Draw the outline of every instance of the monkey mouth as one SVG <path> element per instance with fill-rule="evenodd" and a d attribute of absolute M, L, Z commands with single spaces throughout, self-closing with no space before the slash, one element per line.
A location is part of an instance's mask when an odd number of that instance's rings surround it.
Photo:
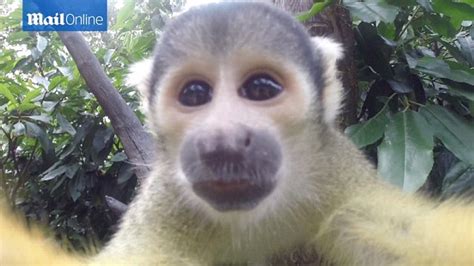
<path fill-rule="evenodd" d="M 282 162 L 282 153 L 280 145 L 276 137 L 264 130 L 259 130 L 242 125 L 226 132 L 220 131 L 211 132 L 207 134 L 194 134 L 187 137 L 183 143 L 180 155 L 182 169 L 195 194 L 208 203 L 211 207 L 220 212 L 231 211 L 246 211 L 254 208 L 273 191 L 277 183 L 277 174 Z"/>
<path fill-rule="evenodd" d="M 221 179 L 219 180 L 210 180 L 197 182 L 193 184 L 193 189 L 196 194 L 205 200 L 214 208 L 219 211 L 227 211 L 248 210 L 253 208 L 272 191 L 274 186 L 273 182 L 265 182 L 265 184 L 258 184 L 247 179 L 235 179 L 229 180 Z"/>
<path fill-rule="evenodd" d="M 245 190 L 249 188 L 252 184 L 247 180 L 243 180 L 225 181 L 215 180 L 217 181 L 212 181 L 202 182 L 202 185 L 218 191 L 227 192 L 237 191 L 242 190 L 240 191 Z M 221 180 L 225 180 L 223 177 Z"/>

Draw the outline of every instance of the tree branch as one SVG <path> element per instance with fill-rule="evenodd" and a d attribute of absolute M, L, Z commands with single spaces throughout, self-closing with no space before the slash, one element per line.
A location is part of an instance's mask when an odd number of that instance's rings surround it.
<path fill-rule="evenodd" d="M 126 103 L 106 75 L 98 60 L 92 52 L 82 35 L 77 32 L 57 32 L 73 58 L 90 91 L 94 94 L 97 100 L 110 120 L 115 132 L 121 140 L 124 147 L 125 152 L 132 163 L 136 165 L 135 172 L 139 178 L 143 178 L 150 170 L 149 164 L 152 162 L 154 154 L 153 141 L 151 135 L 145 131 L 141 123 L 132 110 Z"/>

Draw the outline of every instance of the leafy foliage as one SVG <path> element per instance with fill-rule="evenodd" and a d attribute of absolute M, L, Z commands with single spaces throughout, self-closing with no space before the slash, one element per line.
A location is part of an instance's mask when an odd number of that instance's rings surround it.
<path fill-rule="evenodd" d="M 117 218 L 105 205 L 105 196 L 108 195 L 127 203 L 133 195 L 137 179 L 119 140 L 115 135 L 108 119 L 93 96 L 88 90 L 75 65 L 56 33 L 21 32 L 21 8 L 13 1 L 0 8 L 0 41 L 3 45 L 0 55 L 0 191 L 11 206 L 21 209 L 30 218 L 42 221 L 54 229 L 65 247 L 92 253 L 88 248 L 99 246 L 99 241 L 109 237 L 111 225 L 116 224 Z M 143 117 L 138 108 L 137 96 L 134 90 L 124 85 L 124 79 L 128 65 L 141 59 L 150 53 L 164 20 L 172 13 L 172 9 L 180 5 L 180 1 L 139 1 L 127 0 L 122 7 L 117 7 L 115 2 L 110 2 L 111 31 L 100 33 L 90 33 L 86 35 L 93 51 L 103 65 L 106 72 L 122 96 L 137 113 L 138 117 Z"/>
<path fill-rule="evenodd" d="M 352 12 L 358 52 L 359 85 L 363 92 L 359 118 L 360 122 L 347 128 L 346 133 L 360 148 L 365 147 L 367 153 L 377 158 L 379 172 L 384 178 L 408 191 L 416 191 L 425 184 L 435 184 L 429 188 L 437 194 L 442 196 L 474 191 L 474 60 L 473 17 L 474 7 L 471 1 L 432 0 L 434 1 L 414 0 L 393 1 L 389 0 L 375 1 L 344 1 L 344 5 Z"/>

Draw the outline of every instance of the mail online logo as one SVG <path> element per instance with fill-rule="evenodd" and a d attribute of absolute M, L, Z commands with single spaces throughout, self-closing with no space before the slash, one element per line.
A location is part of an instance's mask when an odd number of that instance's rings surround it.
<path fill-rule="evenodd" d="M 22 30 L 26 31 L 107 31 L 107 0 L 23 0 Z"/>

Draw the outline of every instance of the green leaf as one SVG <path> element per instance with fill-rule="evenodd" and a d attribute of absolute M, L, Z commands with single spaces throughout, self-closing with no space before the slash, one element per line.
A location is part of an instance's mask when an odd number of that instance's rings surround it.
<path fill-rule="evenodd" d="M 461 53 L 471 66 L 474 66 L 474 41 L 472 36 L 460 36 L 456 39 L 459 44 L 459 48 Z M 474 25 L 470 27 L 474 28 Z"/>
<path fill-rule="evenodd" d="M 460 27 L 463 20 L 472 20 L 474 15 L 474 9 L 471 5 L 464 3 L 458 3 L 451 0 L 433 0 L 433 8 L 436 12 L 441 13 L 450 17 L 451 24 L 456 28 Z"/>
<path fill-rule="evenodd" d="M 37 38 L 37 42 L 36 47 L 41 54 L 46 48 L 48 43 L 48 40 L 44 37 L 40 35 L 38 35 Z"/>
<path fill-rule="evenodd" d="M 400 93 L 409 93 L 413 91 L 413 89 L 408 82 L 407 83 L 406 77 L 401 76 L 399 77 L 394 77 L 399 79 L 398 80 L 394 79 L 387 79 L 386 81 L 395 92 Z M 405 78 L 405 80 L 402 79 Z"/>
<path fill-rule="evenodd" d="M 352 2 L 343 4 L 350 10 L 351 14 L 357 17 L 363 21 L 366 22 L 382 21 L 388 23 L 393 23 L 396 17 L 400 10 L 398 7 L 390 5 L 386 3 L 382 2 Z"/>
<path fill-rule="evenodd" d="M 48 172 L 45 176 L 40 179 L 40 181 L 48 181 L 53 179 L 63 174 L 68 170 L 69 166 L 67 165 L 62 165 L 57 168 Z"/>
<path fill-rule="evenodd" d="M 393 5 L 400 7 L 405 7 L 417 5 L 416 4 L 417 1 L 413 0 L 366 0 L 362 2 L 385 2 L 388 4 Z M 349 0 L 352 2 L 361 2 L 360 0 Z M 344 1 L 345 2 L 348 0 Z"/>
<path fill-rule="evenodd" d="M 420 114 L 422 114 L 428 122 L 435 136 L 452 152 L 461 160 L 471 165 L 474 165 L 474 124 L 466 121 L 460 117 L 455 115 L 443 107 L 436 105 L 428 105 L 420 109 Z"/>
<path fill-rule="evenodd" d="M 138 52 L 142 55 L 140 56 L 143 57 L 143 53 L 149 50 L 154 44 L 156 40 L 156 35 L 153 33 L 151 32 L 146 34 L 136 39 L 136 43 L 133 45 L 132 50 L 134 52 Z"/>
<path fill-rule="evenodd" d="M 116 153 L 111 159 L 112 162 L 119 162 L 124 161 L 128 158 L 126 154 L 123 152 L 118 152 L 120 153 Z"/>
<path fill-rule="evenodd" d="M 21 112 L 25 112 L 33 109 L 38 108 L 38 106 L 32 103 L 27 102 L 23 102 L 22 104 L 18 106 L 18 110 Z"/>
<path fill-rule="evenodd" d="M 46 114 L 41 114 L 43 115 L 37 115 L 25 116 L 25 117 L 35 121 L 38 121 L 48 124 L 50 123 L 51 118 L 50 116 Z"/>
<path fill-rule="evenodd" d="M 80 167 L 80 165 L 78 164 L 72 164 L 68 165 L 68 168 L 66 172 L 65 173 L 66 176 L 70 179 L 72 179 L 75 175 Z"/>
<path fill-rule="evenodd" d="M 446 198 L 446 197 L 450 197 L 454 195 L 459 195 L 469 190 L 474 188 L 474 167 L 467 164 L 463 162 L 459 162 L 453 166 L 448 172 L 445 177 L 443 181 L 442 192 L 442 196 Z"/>
<path fill-rule="evenodd" d="M 455 65 L 460 68 L 456 69 L 452 69 L 448 63 L 443 60 L 435 58 L 427 57 L 426 56 L 417 60 L 416 64 L 415 69 L 419 71 L 439 78 L 443 78 L 455 81 L 460 82 L 466 83 L 474 86 L 474 75 L 470 73 L 472 70 L 461 65 Z"/>
<path fill-rule="evenodd" d="M 448 60 L 444 61 L 448 64 L 451 70 L 462 70 L 462 71 L 467 73 L 472 77 L 474 77 L 474 68 L 470 68 L 463 64 L 450 60 Z"/>
<path fill-rule="evenodd" d="M 61 76 L 57 76 L 53 78 L 52 78 L 50 83 L 48 87 L 49 90 L 53 89 L 62 84 L 62 83 L 66 83 L 68 81 L 67 77 Z"/>
<path fill-rule="evenodd" d="M 9 14 L 9 18 L 13 20 L 21 20 L 22 16 L 22 10 L 20 7 L 16 9 Z"/>
<path fill-rule="evenodd" d="M 33 123 L 26 121 L 24 123 L 26 127 L 26 135 L 30 137 L 37 138 L 39 141 L 43 150 L 46 154 L 50 155 L 54 154 L 54 150 L 52 142 L 49 139 L 45 131 L 39 126 Z"/>
<path fill-rule="evenodd" d="M 112 139 L 114 135 L 113 134 L 113 129 L 109 128 L 98 129 L 94 136 L 93 143 L 92 143 L 94 150 L 98 153 L 100 153 Z"/>
<path fill-rule="evenodd" d="M 58 66 L 57 68 L 63 75 L 69 79 L 72 79 L 73 78 L 73 74 L 71 68 L 67 67 L 60 67 Z"/>
<path fill-rule="evenodd" d="M 355 36 L 362 53 L 361 53 L 364 58 L 366 64 L 372 67 L 373 70 L 378 73 L 381 77 L 386 78 L 393 78 L 393 72 L 389 62 L 394 50 L 393 42 L 387 41 L 389 40 L 383 38 L 378 34 L 377 29 L 373 24 L 369 23 L 361 22 L 355 30 Z"/>
<path fill-rule="evenodd" d="M 62 151 L 59 157 L 60 160 L 64 159 L 76 150 L 81 142 L 83 141 L 87 134 L 91 130 L 93 123 L 91 120 L 86 120 L 86 122 L 81 124 L 78 128 L 76 133 L 71 143 L 68 144 L 66 148 Z"/>
<path fill-rule="evenodd" d="M 430 131 L 426 121 L 421 115 L 414 111 L 398 112 L 387 126 L 384 139 L 382 143 L 378 148 L 378 171 L 383 178 L 393 184 L 400 186 L 404 191 L 413 192 L 419 189 L 425 182 L 430 172 L 433 165 L 433 154 L 432 150 L 434 145 L 432 132 Z"/>
<path fill-rule="evenodd" d="M 377 29 L 380 35 L 391 40 L 394 40 L 396 37 L 396 28 L 394 24 L 392 23 L 388 23 L 380 22 L 377 27 Z"/>
<path fill-rule="evenodd" d="M 322 10 L 333 2 L 333 0 L 324 0 L 326 1 L 314 3 L 309 11 L 301 13 L 302 14 L 297 15 L 297 19 L 301 22 L 302 22 L 306 21 L 315 16 L 322 11 Z"/>
<path fill-rule="evenodd" d="M 450 44 L 450 43 L 445 41 L 441 38 L 436 38 L 436 40 L 443 44 L 443 45 L 456 60 L 461 63 L 465 64 L 469 64 L 465 57 L 458 47 L 455 46 Z"/>
<path fill-rule="evenodd" d="M 444 80 L 444 82 L 448 87 L 449 88 L 448 92 L 452 95 L 458 96 L 462 97 L 471 101 L 474 101 L 474 88 L 471 86 L 465 83 L 461 83 L 448 80 Z"/>
<path fill-rule="evenodd" d="M 383 109 L 376 115 L 370 119 L 362 123 L 356 124 L 346 128 L 345 133 L 354 143 L 358 148 L 362 148 L 366 146 L 374 143 L 382 137 L 385 131 L 385 127 L 389 121 L 386 115 L 387 105 L 385 105 Z"/>
<path fill-rule="evenodd" d="M 124 166 L 125 169 L 122 168 L 118 176 L 117 182 L 118 184 L 122 184 L 129 180 L 133 175 L 134 174 L 133 167 L 128 166 Z"/>
<path fill-rule="evenodd" d="M 37 89 L 35 89 L 28 92 L 23 99 L 23 102 L 31 102 L 34 98 L 38 97 L 41 93 L 41 89 L 39 88 Z"/>
<path fill-rule="evenodd" d="M 42 53 L 35 47 L 36 48 L 33 48 L 30 50 L 32 58 L 36 61 L 37 60 L 40 58 Z"/>
<path fill-rule="evenodd" d="M 15 97 L 10 91 L 5 84 L 0 84 L 0 95 L 2 95 L 6 97 L 10 102 L 16 105 L 18 104 Z"/>
<path fill-rule="evenodd" d="M 61 186 L 67 178 L 66 176 L 62 176 L 62 178 L 59 178 L 61 179 L 55 181 L 55 185 L 51 188 L 51 193 L 54 193 L 57 189 L 61 187 Z"/>
<path fill-rule="evenodd" d="M 125 27 L 126 23 L 129 22 L 134 13 L 135 5 L 136 5 L 134 0 L 125 0 L 124 6 L 120 10 L 117 15 L 117 20 L 116 24 L 111 28 L 115 30 L 120 30 Z"/>
<path fill-rule="evenodd" d="M 32 70 L 34 66 L 33 62 L 32 57 L 25 57 L 27 58 L 22 58 L 17 61 L 14 66 L 12 70 L 13 71 L 21 70 L 24 72 L 28 72 Z"/>
<path fill-rule="evenodd" d="M 24 31 L 20 31 L 18 32 L 12 32 L 12 33 L 8 35 L 7 40 L 10 43 L 16 43 L 14 42 L 18 41 L 24 42 L 25 40 L 25 39 L 29 38 L 29 33 Z"/>
<path fill-rule="evenodd" d="M 432 13 L 433 12 L 434 12 L 433 8 L 430 2 L 430 0 L 417 0 L 416 2 L 421 6 L 427 11 Z"/>
<path fill-rule="evenodd" d="M 435 14 L 429 14 L 424 16 L 427 20 L 426 24 L 432 28 L 435 32 L 442 36 L 449 37 L 453 37 L 457 32 L 456 28 L 452 26 L 448 18 L 444 17 L 439 16 L 441 15 Z"/>
<path fill-rule="evenodd" d="M 86 186 L 85 181 L 85 175 L 76 175 L 75 178 L 68 183 L 68 190 L 69 194 L 74 202 L 80 197 Z"/>
<path fill-rule="evenodd" d="M 14 124 L 12 133 L 16 136 L 20 136 L 24 134 L 25 134 L 25 127 L 23 123 L 19 122 L 18 122 Z"/>
<path fill-rule="evenodd" d="M 72 136 L 73 136 L 76 134 L 76 130 L 74 128 L 70 123 L 64 116 L 59 113 L 56 115 L 60 128 L 61 132 L 66 132 Z"/>
<path fill-rule="evenodd" d="M 474 0 L 459 0 L 456 2 L 465 3 L 469 5 L 474 8 Z"/>

